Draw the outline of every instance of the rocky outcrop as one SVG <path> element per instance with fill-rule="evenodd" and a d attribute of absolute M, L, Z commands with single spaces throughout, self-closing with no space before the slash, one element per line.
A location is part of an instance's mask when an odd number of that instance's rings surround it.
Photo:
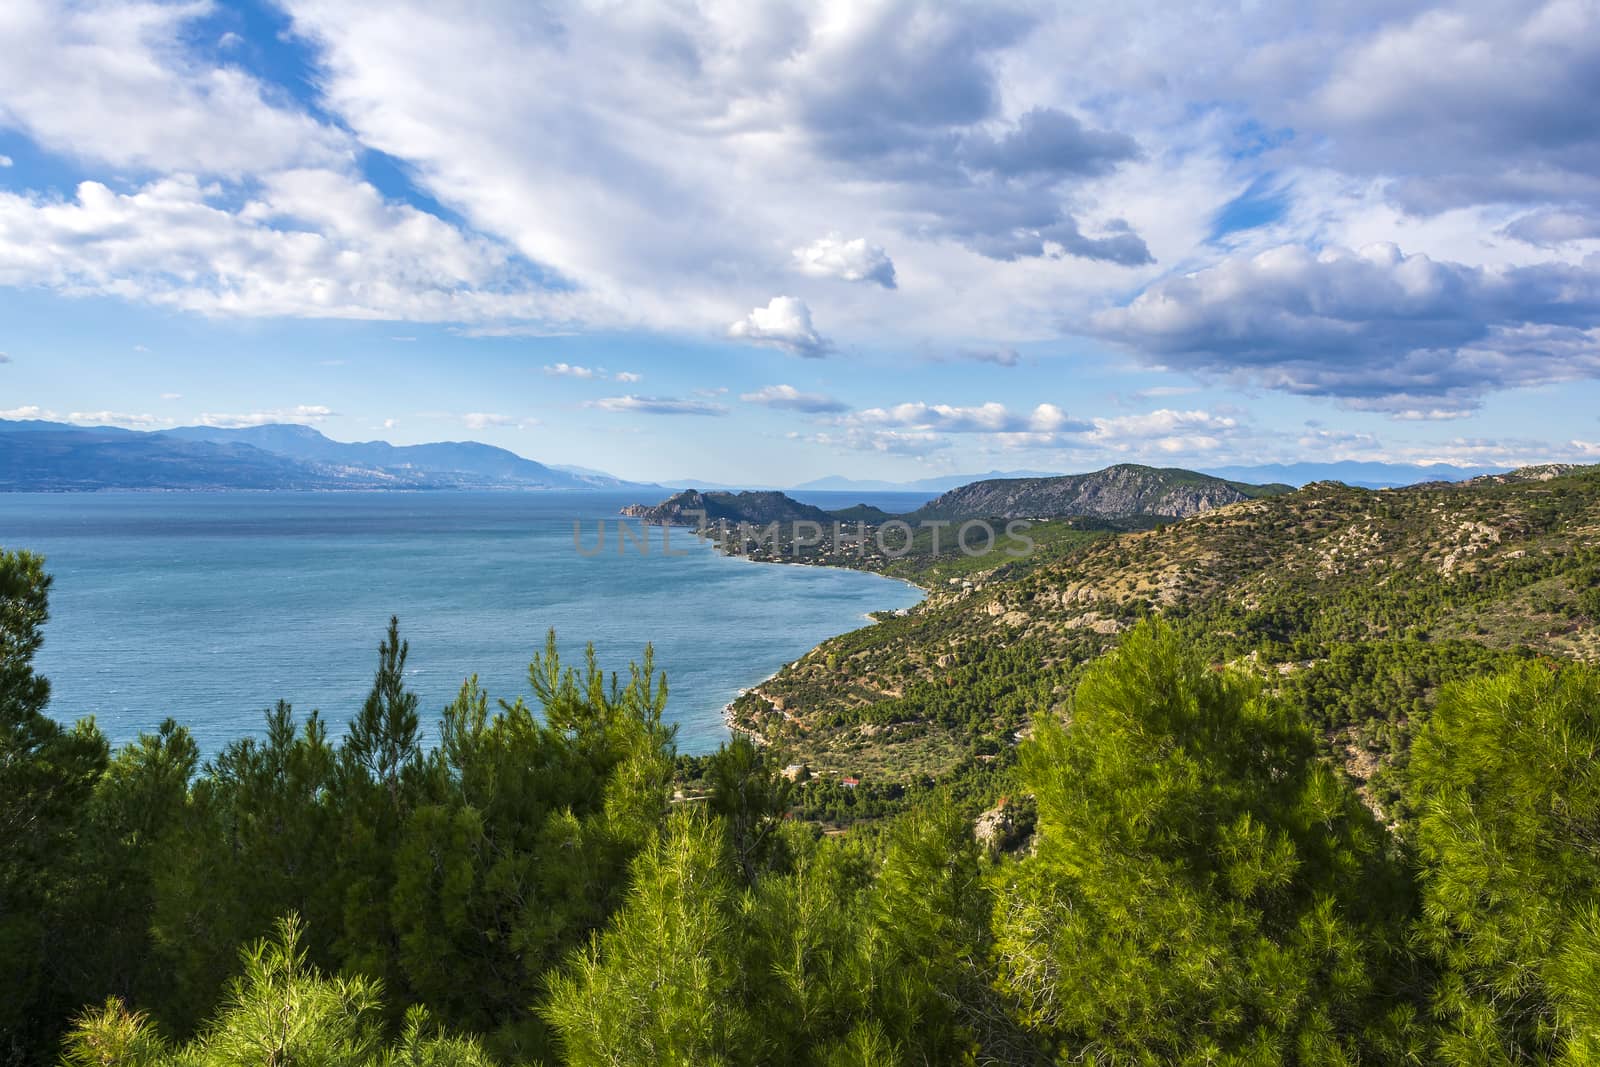
<path fill-rule="evenodd" d="M 703 520 L 707 525 L 748 523 L 758 525 L 804 521 L 831 524 L 835 517 L 822 509 L 796 501 L 778 491 L 714 492 L 705 493 L 691 489 L 676 494 L 657 505 L 630 504 L 620 510 L 622 515 L 643 520 L 648 525 L 699 526 Z"/>

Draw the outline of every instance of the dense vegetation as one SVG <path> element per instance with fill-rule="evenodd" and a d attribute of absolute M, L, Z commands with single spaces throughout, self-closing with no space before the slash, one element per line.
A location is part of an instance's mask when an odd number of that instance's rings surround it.
<path fill-rule="evenodd" d="M 1143 530 L 1070 532 L 1026 557 L 941 561 L 917 579 L 931 589 L 926 603 L 910 614 L 827 642 L 735 704 L 736 719 L 816 770 L 883 783 L 949 777 L 985 739 L 1011 739 L 1041 707 L 1063 707 L 1084 666 L 1144 617 L 1158 612 L 1214 661 L 1258 672 L 1316 727 L 1324 746 L 1370 783 L 1371 796 L 1398 805 L 1393 778 L 1441 685 L 1537 655 L 1596 662 L 1600 651 L 1600 468 L 1493 477 L 1470 484 L 1373 491 L 1326 483 Z M 1004 692 L 1028 692 L 1026 700 L 995 699 Z M 970 664 L 984 681 L 969 685 Z"/>
<path fill-rule="evenodd" d="M 710 757 L 678 757 L 664 714 L 667 690 L 648 655 L 623 677 L 561 664 L 551 643 L 529 666 L 529 697 L 496 702 L 471 679 L 438 718 L 436 748 L 420 744 L 425 711 L 402 683 L 407 647 L 394 623 L 380 643 L 372 693 L 336 739 L 320 715 L 272 708 L 261 738 L 236 742 L 204 764 L 187 730 L 173 722 L 114 753 L 91 721 L 67 729 L 47 716 L 49 684 L 33 672 L 50 582 L 36 556 L 0 552 L 0 1064 L 277 1064 L 1594 1063 L 1600 1052 L 1600 672 L 1568 656 L 1593 630 L 1594 492 L 1583 480 L 1389 503 L 1388 496 L 1319 489 L 1150 532 L 1097 541 L 981 581 L 919 611 L 827 644 L 782 688 L 844 758 L 867 760 L 902 737 L 944 737 L 951 759 L 912 775 L 788 780 L 790 736 L 762 749 L 740 737 Z M 1395 512 L 1367 555 L 1326 566 L 1326 545 L 1382 506 Z M 1455 505 L 1504 537 L 1446 567 Z M 1544 646 L 1504 638 L 1492 619 L 1509 604 L 1540 608 Z M 1173 598 L 1138 582 L 1176 559 L 1187 593 Z M 1359 787 L 1342 765 L 1357 750 L 1378 753 L 1384 772 Z M 1380 556 L 1405 581 L 1376 582 L 1367 562 Z M 1269 536 L 1295 547 L 1267 559 Z"/>

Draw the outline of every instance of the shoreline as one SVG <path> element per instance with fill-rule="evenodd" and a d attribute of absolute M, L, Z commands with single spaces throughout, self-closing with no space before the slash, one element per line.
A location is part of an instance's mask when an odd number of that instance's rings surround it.
<path fill-rule="evenodd" d="M 871 612 L 863 616 L 867 621 L 866 625 L 844 631 L 813 646 L 796 659 L 785 663 L 768 675 L 737 693 L 733 699 L 724 704 L 722 711 L 723 725 L 730 735 L 737 733 L 750 738 L 759 746 L 764 746 L 769 742 L 757 731 L 745 728 L 735 723 L 734 706 L 739 700 L 760 689 L 797 663 L 814 653 L 828 641 L 882 623 Z M 919 591 L 922 595 L 916 604 L 905 610 L 909 612 L 925 603 L 934 590 L 907 579 L 862 568 L 812 562 L 757 559 L 742 555 L 722 553 L 713 541 L 711 549 L 728 558 L 759 565 L 810 567 L 870 574 L 880 578 L 901 583 Z"/>

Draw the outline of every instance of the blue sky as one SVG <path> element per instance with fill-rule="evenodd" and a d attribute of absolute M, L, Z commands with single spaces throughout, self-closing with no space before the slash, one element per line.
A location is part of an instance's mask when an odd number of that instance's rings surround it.
<path fill-rule="evenodd" d="M 792 483 L 831 473 L 894 479 L 1002 468 L 1084 470 L 1123 460 L 1194 466 L 1341 459 L 1487 464 L 1600 459 L 1600 9 L 1582 0 L 1541 5 L 1353 3 L 1330 10 L 1130 3 L 1085 14 L 1080 5 L 822 4 L 445 5 L 355 0 L 112 3 L 10 0 L 0 18 L 0 414 L 139 427 L 303 421 L 338 439 L 487 440 L 543 461 L 594 466 L 633 478 Z"/>

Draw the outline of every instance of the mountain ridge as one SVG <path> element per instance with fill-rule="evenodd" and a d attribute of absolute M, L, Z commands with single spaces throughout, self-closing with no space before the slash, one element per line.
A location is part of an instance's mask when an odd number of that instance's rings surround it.
<path fill-rule="evenodd" d="M 656 484 L 631 482 L 598 472 L 563 471 L 502 448 L 470 440 L 397 446 L 384 441 L 338 442 L 309 426 L 278 423 L 236 428 L 193 426 L 143 432 L 117 427 L 88 427 L 42 420 L 0 421 L 0 488 L 12 491 L 87 491 L 97 489 L 283 490 L 486 489 L 527 490 L 579 489 L 659 489 Z"/>
<path fill-rule="evenodd" d="M 1156 468 L 1135 464 L 1118 464 L 1088 474 L 980 481 L 948 491 L 907 517 L 921 519 L 1042 518 L 1089 517 L 1111 519 L 1131 517 L 1182 518 L 1246 500 L 1291 491 L 1287 485 L 1260 486 L 1226 480 L 1180 468 Z"/>

